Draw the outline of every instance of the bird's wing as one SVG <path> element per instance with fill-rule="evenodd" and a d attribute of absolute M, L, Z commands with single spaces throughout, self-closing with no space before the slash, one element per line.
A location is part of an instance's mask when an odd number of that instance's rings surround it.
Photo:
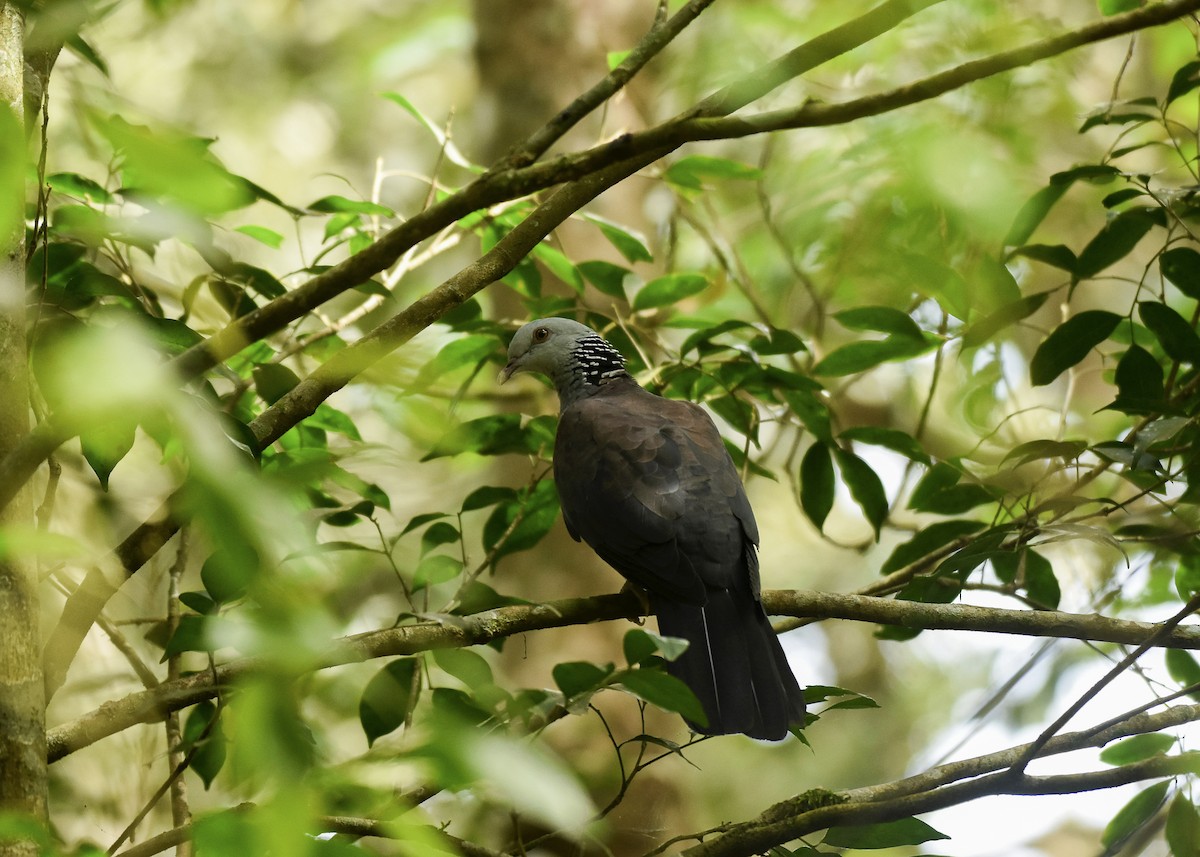
<path fill-rule="evenodd" d="M 607 385 L 600 393 L 572 404 L 561 415 L 555 450 L 555 476 L 566 523 L 572 535 L 587 542 L 606 561 L 633 582 L 657 594 L 696 604 L 705 603 L 708 587 L 728 588 L 750 572 L 752 589 L 757 592 L 753 547 L 759 538 L 753 515 L 735 468 L 710 417 L 700 406 L 656 397 L 631 383 Z"/>

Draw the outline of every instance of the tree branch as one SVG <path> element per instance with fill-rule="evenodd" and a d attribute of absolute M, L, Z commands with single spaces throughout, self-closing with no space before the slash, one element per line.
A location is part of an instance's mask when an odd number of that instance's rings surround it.
<path fill-rule="evenodd" d="M 1138 644 L 1160 632 L 1160 626 L 1112 619 L 1099 616 L 972 607 L 965 605 L 933 605 L 831 593 L 772 591 L 763 593 L 764 605 L 769 613 L 824 618 L 838 618 L 919 627 L 1022 634 Z M 388 656 L 409 655 L 428 650 L 476 645 L 531 631 L 642 616 L 644 612 L 639 599 L 631 593 L 505 607 L 464 617 L 444 615 L 432 621 L 355 635 L 331 642 L 325 659 L 311 665 L 312 671 Z M 48 731 L 48 756 L 51 762 L 137 723 L 160 721 L 166 712 L 183 708 L 211 697 L 245 675 L 268 670 L 269 662 L 253 657 L 226 662 L 213 672 L 202 672 L 115 700 L 73 721 Z M 1200 649 L 1200 628 L 1189 626 L 1174 629 L 1157 643 L 1164 647 Z M 927 626 L 913 620 L 914 615 L 926 619 Z"/>

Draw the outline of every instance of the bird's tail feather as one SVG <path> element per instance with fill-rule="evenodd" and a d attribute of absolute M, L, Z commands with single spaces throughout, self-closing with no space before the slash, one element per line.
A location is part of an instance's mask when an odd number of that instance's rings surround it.
<path fill-rule="evenodd" d="M 651 605 L 658 617 L 660 633 L 689 640 L 688 650 L 668 666 L 668 671 L 688 685 L 699 700 L 709 718 L 706 726 L 691 724 L 697 731 L 707 734 L 743 733 L 755 738 L 777 740 L 785 737 L 791 724 L 804 722 L 803 694 L 789 666 L 781 646 L 759 602 L 750 593 L 733 590 L 710 590 L 708 602 L 702 607 L 652 597 Z"/>

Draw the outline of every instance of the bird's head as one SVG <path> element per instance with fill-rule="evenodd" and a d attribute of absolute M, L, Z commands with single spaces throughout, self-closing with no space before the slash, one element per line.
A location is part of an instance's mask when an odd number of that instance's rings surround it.
<path fill-rule="evenodd" d="M 501 384 L 519 372 L 530 372 L 544 375 L 554 382 L 561 398 L 571 398 L 583 388 L 594 387 L 614 377 L 626 375 L 622 355 L 594 331 L 583 324 L 564 318 L 546 318 L 529 322 L 518 330 L 511 341 L 508 351 L 508 362 L 500 374 Z"/>
<path fill-rule="evenodd" d="M 584 339 L 600 339 L 595 332 L 583 324 L 564 318 L 546 318 L 532 321 L 520 328 L 511 340 L 508 351 L 508 361 L 501 373 L 501 384 L 520 372 L 530 372 L 544 375 L 552 379 L 564 368 L 572 364 L 572 354 Z"/>

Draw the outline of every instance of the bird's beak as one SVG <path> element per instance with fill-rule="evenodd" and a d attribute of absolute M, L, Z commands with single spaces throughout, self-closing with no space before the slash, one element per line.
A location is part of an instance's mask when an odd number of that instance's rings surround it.
<path fill-rule="evenodd" d="M 497 378 L 499 384 L 502 385 L 511 379 L 512 375 L 519 371 L 521 367 L 519 358 L 512 358 L 500 372 Z"/>

